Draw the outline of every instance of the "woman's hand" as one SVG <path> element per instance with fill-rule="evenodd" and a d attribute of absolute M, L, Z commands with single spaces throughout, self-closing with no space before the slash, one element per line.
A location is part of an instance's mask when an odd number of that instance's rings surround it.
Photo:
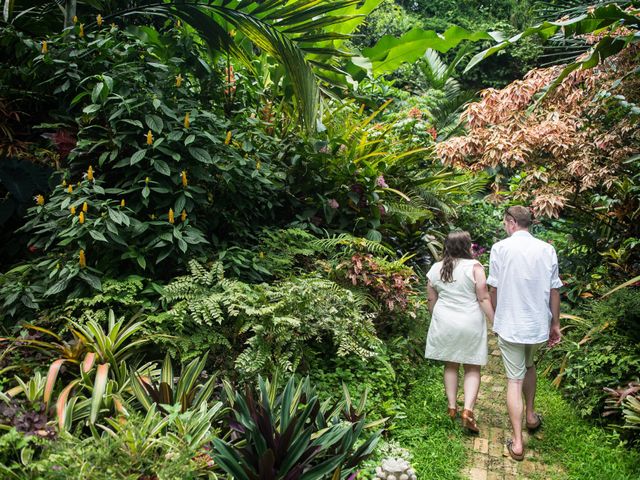
<path fill-rule="evenodd" d="M 432 285 L 430 281 L 429 281 L 427 285 L 428 295 L 428 305 L 429 311 L 432 315 L 436 303 L 438 299 L 438 295 L 437 292 Z"/>
<path fill-rule="evenodd" d="M 473 274 L 476 286 L 476 293 L 477 299 L 482 310 L 491 323 L 494 319 L 494 308 L 493 308 L 490 295 L 488 291 L 484 269 L 481 264 L 475 264 L 473 270 Z"/>

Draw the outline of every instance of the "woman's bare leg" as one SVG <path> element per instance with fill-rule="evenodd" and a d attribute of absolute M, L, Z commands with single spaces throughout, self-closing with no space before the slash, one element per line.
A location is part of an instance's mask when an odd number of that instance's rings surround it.
<path fill-rule="evenodd" d="M 481 367 L 477 365 L 464 364 L 464 409 L 473 411 L 478 395 L 480 385 L 481 371 Z"/>
<path fill-rule="evenodd" d="M 458 363 L 449 362 L 445 362 L 444 374 L 444 378 L 445 392 L 447 397 L 448 403 L 448 408 L 457 408 L 458 375 L 459 365 Z"/>

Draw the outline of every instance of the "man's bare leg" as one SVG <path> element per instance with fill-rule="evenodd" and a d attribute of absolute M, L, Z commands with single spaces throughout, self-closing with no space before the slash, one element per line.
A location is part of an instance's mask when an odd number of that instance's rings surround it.
<path fill-rule="evenodd" d="M 512 449 L 515 454 L 521 454 L 523 451 L 522 424 L 522 419 L 524 407 L 522 398 L 523 390 L 523 380 L 508 379 L 507 386 L 507 406 L 510 420 L 512 427 L 512 442 L 513 440 Z"/>
<path fill-rule="evenodd" d="M 537 376 L 535 364 L 534 366 L 527 368 L 527 369 L 523 383 L 523 391 L 525 400 L 526 414 L 526 422 L 531 425 L 537 424 L 538 420 L 535 411 L 534 406 L 537 382 Z"/>

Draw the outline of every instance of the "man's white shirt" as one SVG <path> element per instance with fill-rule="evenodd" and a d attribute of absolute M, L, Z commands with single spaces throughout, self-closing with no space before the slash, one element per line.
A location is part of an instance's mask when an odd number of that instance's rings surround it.
<path fill-rule="evenodd" d="M 493 245 L 490 256 L 489 275 L 486 282 L 497 289 L 497 302 L 493 330 L 504 340 L 515 343 L 534 344 L 548 341 L 552 315 L 549 303 L 551 289 L 561 287 L 562 283 L 559 277 L 557 255 L 553 246 L 532 236 L 528 231 L 521 230 L 513 233 L 510 237 Z"/>

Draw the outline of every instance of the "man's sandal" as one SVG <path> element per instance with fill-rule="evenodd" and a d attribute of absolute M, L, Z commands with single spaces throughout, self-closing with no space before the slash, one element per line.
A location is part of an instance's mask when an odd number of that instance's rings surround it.
<path fill-rule="evenodd" d="M 458 412 L 457 406 L 456 408 L 448 408 L 448 416 L 453 420 L 455 420 L 457 416 Z"/>
<path fill-rule="evenodd" d="M 506 442 L 507 449 L 510 457 L 515 460 L 518 461 L 523 461 L 525 456 L 524 451 L 524 446 L 522 451 L 520 454 L 516 454 L 513 450 L 513 441 L 514 440 L 510 439 Z"/>
<path fill-rule="evenodd" d="M 536 416 L 537 420 L 538 421 L 532 424 L 525 422 L 526 423 L 526 427 L 530 433 L 532 433 L 538 430 L 542 425 L 542 417 L 540 414 L 536 413 L 534 414 Z"/>

